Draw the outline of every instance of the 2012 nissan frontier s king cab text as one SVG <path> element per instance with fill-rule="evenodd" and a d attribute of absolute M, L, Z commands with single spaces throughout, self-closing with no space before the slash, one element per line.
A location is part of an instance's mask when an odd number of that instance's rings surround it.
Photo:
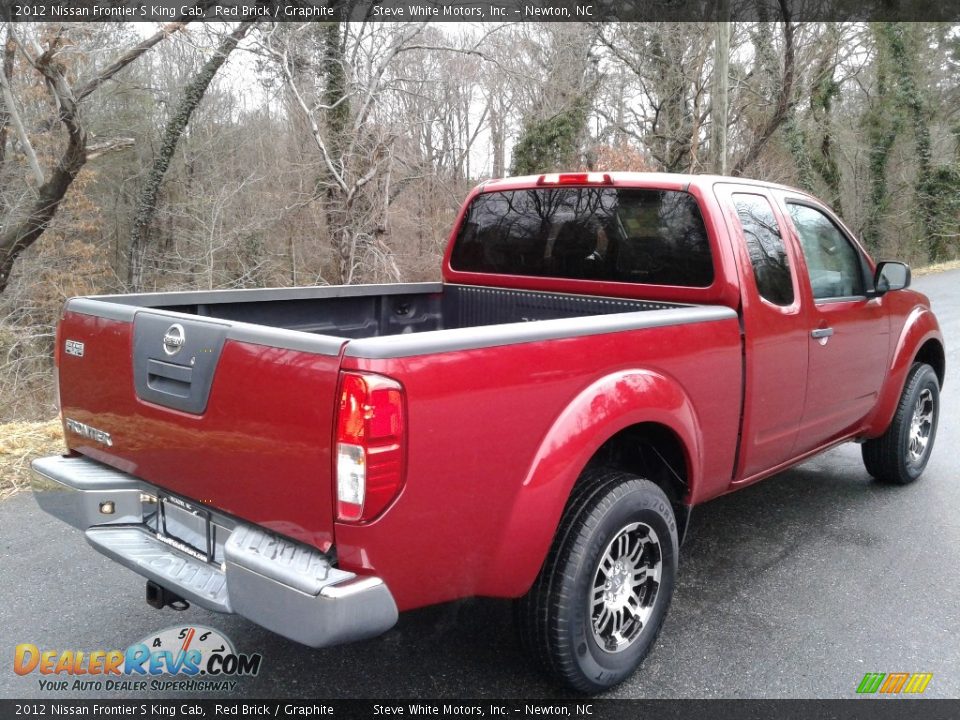
<path fill-rule="evenodd" d="M 450 237 L 440 283 L 116 295 L 70 299 L 57 330 L 56 363 L 68 454 L 35 460 L 36 498 L 44 509 L 81 530 L 92 547 L 147 578 L 148 601 L 157 606 L 187 602 L 243 617 L 302 644 L 319 647 L 375 636 L 392 628 L 400 611 L 471 596 L 515 598 L 521 643 L 548 672 L 581 692 L 598 692 L 628 678 L 650 649 L 663 623 L 675 584 L 679 544 L 693 506 L 760 480 L 843 441 L 860 441 L 866 470 L 879 481 L 906 485 L 919 478 L 933 450 L 945 365 L 944 342 L 927 298 L 909 289 L 910 270 L 899 262 L 874 263 L 837 217 L 814 197 L 790 188 L 742 179 L 631 173 L 570 173 L 486 181 L 468 196 Z"/>

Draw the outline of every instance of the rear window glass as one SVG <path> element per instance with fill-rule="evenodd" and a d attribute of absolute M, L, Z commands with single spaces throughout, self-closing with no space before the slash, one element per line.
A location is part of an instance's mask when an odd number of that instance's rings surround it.
<path fill-rule="evenodd" d="M 713 282 L 714 274 L 709 242 L 699 207 L 691 194 L 679 191 L 583 187 L 521 190 L 479 194 L 471 203 L 455 243 L 451 259 L 452 269 L 461 271 L 696 287 L 707 287 Z"/>

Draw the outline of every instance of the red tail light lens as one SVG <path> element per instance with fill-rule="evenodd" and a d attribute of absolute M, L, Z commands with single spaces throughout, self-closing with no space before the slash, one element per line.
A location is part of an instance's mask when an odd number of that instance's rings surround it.
<path fill-rule="evenodd" d="M 62 315 L 60 319 L 57 323 L 55 330 L 55 342 L 53 360 L 53 369 L 54 397 L 59 419 L 63 423 L 63 414 L 61 402 L 60 383 L 59 370 L 61 362 L 62 342 L 61 343 L 62 333 L 61 334 L 63 320 Z"/>
<path fill-rule="evenodd" d="M 383 511 L 398 494 L 403 484 L 405 453 L 405 418 L 404 395 L 402 386 L 392 379 L 372 374 L 345 372 L 341 377 L 336 433 L 337 520 L 351 522 L 365 522 L 373 519 Z"/>

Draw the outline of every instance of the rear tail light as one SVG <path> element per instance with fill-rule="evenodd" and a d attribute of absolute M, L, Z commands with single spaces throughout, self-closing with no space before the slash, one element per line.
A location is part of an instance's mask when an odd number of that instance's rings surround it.
<path fill-rule="evenodd" d="M 613 185 L 612 177 L 607 173 L 600 173 L 592 172 L 590 173 L 561 173 L 545 174 L 540 176 L 537 181 L 537 185 L 587 185 L 592 184 Z"/>
<path fill-rule="evenodd" d="M 363 522 L 375 519 L 398 495 L 403 483 L 405 454 L 405 418 L 404 395 L 402 386 L 394 380 L 374 374 L 345 372 L 341 377 L 336 433 L 337 520 L 351 522 Z"/>
<path fill-rule="evenodd" d="M 62 424 L 63 421 L 63 414 L 61 400 L 60 388 L 59 369 L 55 363 L 53 370 L 54 400 L 58 416 Z"/>

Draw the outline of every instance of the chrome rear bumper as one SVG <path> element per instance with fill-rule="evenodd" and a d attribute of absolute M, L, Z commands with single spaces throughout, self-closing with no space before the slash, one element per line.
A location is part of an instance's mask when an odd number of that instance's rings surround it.
<path fill-rule="evenodd" d="M 150 520 L 155 517 L 159 490 L 132 476 L 84 457 L 50 456 L 32 462 L 34 498 L 43 510 L 84 532 L 88 542 L 100 552 L 190 602 L 213 611 L 238 614 L 270 630 L 302 644 L 320 647 L 355 641 L 379 635 L 397 623 L 397 608 L 389 589 L 379 577 L 362 577 L 335 567 L 327 556 L 316 550 L 204 508 L 209 515 L 211 541 L 206 556 L 159 533 Z"/>

